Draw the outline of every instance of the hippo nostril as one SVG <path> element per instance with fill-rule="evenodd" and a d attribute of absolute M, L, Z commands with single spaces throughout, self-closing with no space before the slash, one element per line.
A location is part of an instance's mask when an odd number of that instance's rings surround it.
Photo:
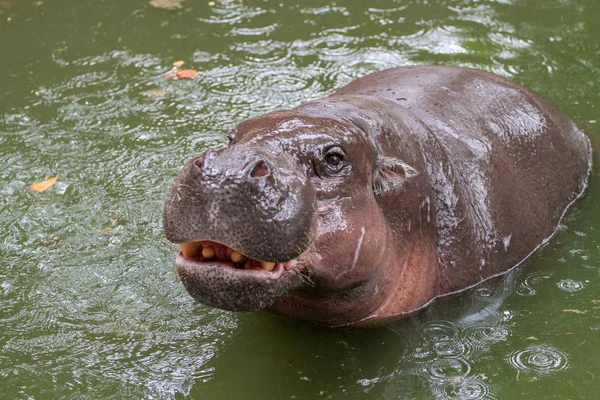
<path fill-rule="evenodd" d="M 214 164 L 214 160 L 217 159 L 218 155 L 214 150 L 208 150 L 203 154 L 199 156 L 194 159 L 193 164 L 197 169 L 199 171 L 207 170 Z"/>
<path fill-rule="evenodd" d="M 258 179 L 258 178 L 270 175 L 270 170 L 268 166 L 265 162 L 261 160 L 255 165 L 250 174 L 251 178 Z"/>

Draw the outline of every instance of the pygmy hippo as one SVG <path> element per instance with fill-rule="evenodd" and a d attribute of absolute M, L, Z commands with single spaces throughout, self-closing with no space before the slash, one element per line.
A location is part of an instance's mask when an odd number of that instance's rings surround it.
<path fill-rule="evenodd" d="M 551 103 L 525 88 L 493 74 L 473 69 L 442 66 L 411 66 L 385 70 L 357 79 L 328 97 L 305 103 L 291 110 L 277 111 L 241 122 L 228 134 L 229 145 L 190 159 L 176 179 L 165 200 L 164 227 L 168 240 L 182 246 L 176 261 L 177 272 L 190 294 L 203 304 L 238 311 L 266 310 L 328 326 L 377 324 L 404 316 L 425 306 L 437 297 L 463 290 L 516 266 L 554 235 L 563 213 L 584 191 L 591 166 L 591 146 L 587 137 Z"/>

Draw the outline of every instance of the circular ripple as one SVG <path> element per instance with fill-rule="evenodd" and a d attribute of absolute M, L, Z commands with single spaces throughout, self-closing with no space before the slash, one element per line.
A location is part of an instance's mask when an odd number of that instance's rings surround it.
<path fill-rule="evenodd" d="M 446 321 L 430 321 L 421 326 L 422 334 L 428 339 L 435 342 L 444 341 L 453 341 L 457 338 L 459 330 L 458 326 L 452 322 Z"/>
<path fill-rule="evenodd" d="M 232 50 L 236 50 L 242 54 L 244 58 L 244 63 L 251 65 L 249 66 L 259 65 L 263 67 L 271 65 L 283 65 L 287 63 L 292 55 L 292 50 L 290 45 L 280 42 L 272 40 L 262 40 L 255 42 L 244 42 L 235 44 Z"/>
<path fill-rule="evenodd" d="M 452 380 L 449 382 L 440 386 L 437 390 L 441 398 L 452 399 L 480 399 L 489 398 L 491 394 L 489 385 L 486 383 L 472 378 L 462 379 L 458 378 Z"/>
<path fill-rule="evenodd" d="M 493 289 L 489 287 L 480 287 L 476 289 L 475 288 L 473 295 L 474 297 L 483 298 L 488 298 L 492 297 L 496 294 L 495 293 Z"/>
<path fill-rule="evenodd" d="M 461 357 L 454 358 L 443 358 L 437 359 L 428 364 L 427 370 L 433 378 L 442 379 L 453 379 L 457 377 L 464 377 L 470 374 L 471 368 L 470 364 L 466 360 Z"/>
<path fill-rule="evenodd" d="M 528 347 L 524 350 L 512 352 L 509 357 L 508 362 L 517 369 L 524 372 L 528 372 L 540 374 L 546 374 L 559 371 L 568 368 L 568 359 L 566 353 L 548 345 L 533 345 Z"/>
<path fill-rule="evenodd" d="M 278 92 L 287 93 L 297 93 L 311 88 L 311 90 L 318 90 L 318 83 L 315 79 L 317 72 L 304 69 L 302 70 L 292 70 L 288 68 L 278 68 L 260 73 L 256 76 L 257 86 L 265 88 L 265 87 Z"/>
<path fill-rule="evenodd" d="M 511 330 L 504 326 L 477 326 L 468 329 L 466 333 L 468 342 L 469 341 L 475 348 L 488 346 L 494 343 L 505 340 L 511 335 Z"/>
<path fill-rule="evenodd" d="M 312 41 L 310 46 L 314 51 L 325 59 L 329 59 L 352 54 L 356 52 L 356 48 L 355 43 L 357 40 L 345 35 L 334 33 L 319 37 Z"/>
<path fill-rule="evenodd" d="M 538 273 L 534 273 L 527 276 L 521 284 L 517 290 L 517 294 L 524 296 L 533 296 L 536 292 L 534 286 L 543 279 L 547 279 L 550 278 L 550 275 L 545 275 Z"/>
<path fill-rule="evenodd" d="M 199 21 L 211 24 L 233 25 L 242 21 L 249 21 L 256 17 L 267 13 L 267 11 L 259 7 L 252 8 L 238 3 L 239 2 L 215 2 L 215 6 L 211 7 L 211 14 L 206 18 L 199 18 Z"/>
<path fill-rule="evenodd" d="M 561 289 L 567 292 L 575 292 L 580 290 L 584 287 L 583 283 L 574 280 L 568 279 L 564 279 L 557 283 L 557 286 Z"/>
<path fill-rule="evenodd" d="M 321 81 L 323 82 L 324 90 L 330 91 L 332 92 L 351 82 L 353 78 L 351 70 L 346 70 L 345 66 L 338 65 L 334 63 L 326 63 L 323 69 L 325 71 L 321 77 Z"/>
<path fill-rule="evenodd" d="M 463 355 L 468 352 L 467 345 L 459 341 L 442 341 L 433 344 L 433 349 L 437 355 L 442 356 L 454 356 Z"/>
<path fill-rule="evenodd" d="M 208 90 L 211 94 L 220 95 L 224 95 L 229 97 L 239 93 L 241 87 L 248 87 L 251 78 L 247 77 L 249 81 L 245 81 L 243 73 L 236 67 L 229 66 L 227 67 L 219 67 L 205 73 L 205 79 Z"/>
<path fill-rule="evenodd" d="M 435 354 L 429 342 L 423 342 L 413 348 L 408 357 L 414 359 L 417 361 L 423 361 L 429 358 Z"/>

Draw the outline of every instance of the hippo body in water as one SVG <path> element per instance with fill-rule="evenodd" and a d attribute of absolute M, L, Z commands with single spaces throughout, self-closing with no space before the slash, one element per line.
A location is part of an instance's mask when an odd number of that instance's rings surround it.
<path fill-rule="evenodd" d="M 263 309 L 329 326 L 376 324 L 407 315 L 443 295 L 459 291 L 514 268 L 553 235 L 566 209 L 583 193 L 591 166 L 591 146 L 586 136 L 552 104 L 528 90 L 494 74 L 472 69 L 441 66 L 414 66 L 384 70 L 354 81 L 328 97 L 306 103 L 288 111 L 277 111 L 242 122 L 229 133 L 230 145 L 190 159 L 175 181 L 165 202 L 164 225 L 168 240 L 182 245 L 176 260 L 177 272 L 190 294 L 202 303 L 229 310 L 246 311 Z"/>

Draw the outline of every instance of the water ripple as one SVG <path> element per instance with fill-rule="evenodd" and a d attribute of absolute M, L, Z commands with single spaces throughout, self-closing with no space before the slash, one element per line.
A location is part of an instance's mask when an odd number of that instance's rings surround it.
<path fill-rule="evenodd" d="M 412 345 L 408 357 L 418 363 L 427 363 L 428 367 L 421 372 L 427 375 L 431 368 L 444 370 L 446 364 L 451 365 L 455 365 L 464 361 L 470 369 L 468 362 L 466 362 L 466 357 L 472 352 L 472 345 L 463 338 L 459 327 L 450 321 L 441 321 L 438 320 L 425 323 L 419 329 L 419 341 Z M 437 365 L 438 362 L 445 363 Z"/>
<path fill-rule="evenodd" d="M 468 339 L 473 345 L 475 347 L 479 349 L 488 347 L 490 345 L 498 342 L 507 340 L 511 335 L 510 329 L 504 326 L 475 326 L 466 329 L 466 334 Z"/>
<path fill-rule="evenodd" d="M 427 365 L 427 369 L 433 379 L 434 378 L 444 380 L 449 379 L 453 379 L 457 377 L 465 377 L 469 375 L 471 371 L 471 365 L 467 360 L 461 357 L 455 357 L 453 358 L 441 358 L 433 360 Z"/>
<path fill-rule="evenodd" d="M 287 68 L 283 67 L 281 68 L 275 68 L 262 72 L 257 75 L 255 84 L 259 87 L 266 88 L 270 91 L 284 93 L 296 93 L 307 90 L 311 93 L 320 92 L 320 86 L 319 81 L 315 78 L 321 71 L 308 69 L 296 70 L 291 71 Z"/>
<path fill-rule="evenodd" d="M 448 382 L 434 389 L 434 392 L 438 392 L 439 398 L 446 399 L 462 399 L 466 400 L 487 399 L 491 399 L 496 397 L 492 395 L 489 384 L 481 380 L 471 377 L 467 378 L 458 378 L 452 379 Z"/>
<path fill-rule="evenodd" d="M 449 321 L 432 321 L 428 322 L 421 326 L 422 333 L 425 337 L 433 342 L 455 340 L 459 333 L 459 327 L 455 324 Z"/>
<path fill-rule="evenodd" d="M 435 352 L 438 356 L 455 356 L 467 354 L 469 352 L 468 345 L 460 341 L 456 341 L 452 342 L 448 341 L 441 341 L 439 342 L 433 343 L 433 348 Z"/>
<path fill-rule="evenodd" d="M 201 22 L 212 24 L 218 24 L 231 25 L 245 21 L 251 20 L 255 17 L 265 14 L 267 10 L 257 7 L 249 7 L 237 2 L 229 2 L 217 1 L 211 9 L 213 14 L 206 18 L 202 17 L 197 19 Z"/>
<path fill-rule="evenodd" d="M 299 11 L 303 14 L 316 15 L 322 15 L 335 13 L 339 13 L 347 17 L 350 13 L 346 7 L 330 6 L 323 6 L 321 7 L 314 7 L 304 8 Z"/>
<path fill-rule="evenodd" d="M 520 284 L 517 290 L 517 294 L 524 296 L 533 296 L 536 292 L 535 286 L 541 281 L 550 278 L 551 275 L 546 274 L 538 272 L 536 272 L 528 275 Z"/>
<path fill-rule="evenodd" d="M 316 39 L 310 41 L 309 48 L 320 55 L 321 59 L 326 60 L 336 59 L 337 57 L 350 55 L 356 52 L 356 46 L 351 46 L 359 40 L 352 37 L 338 32 L 329 32 L 325 31 Z"/>
<path fill-rule="evenodd" d="M 267 37 L 278 28 L 278 24 L 272 24 L 267 26 L 256 28 L 233 28 L 230 32 L 230 36 L 254 36 Z"/>
<path fill-rule="evenodd" d="M 238 323 L 263 317 L 236 315 L 195 305 L 171 271 L 175 247 L 165 241 L 159 219 L 165 192 L 189 156 L 224 144 L 226 131 L 243 119 L 327 95 L 357 77 L 393 66 L 432 63 L 480 67 L 538 88 L 577 114 L 594 105 L 597 45 L 588 38 L 585 16 L 571 6 L 560 6 L 560 27 L 551 28 L 552 18 L 515 20 L 507 14 L 518 9 L 505 0 L 475 1 L 463 0 L 312 3 L 276 3 L 229 0 L 200 3 L 185 1 L 181 10 L 167 15 L 145 6 L 128 9 L 129 2 L 114 2 L 95 16 L 83 2 L 70 2 L 66 19 L 63 9 L 36 2 L 0 1 L 5 34 L 3 89 L 9 94 L 0 113 L 0 221 L 4 229 L 0 233 L 0 375 L 4 387 L 30 387 L 18 397 L 100 398 L 150 398 L 207 397 L 220 391 L 256 359 L 275 364 L 283 359 L 273 391 L 286 387 L 285 397 L 373 397 L 393 388 L 392 398 L 494 398 L 493 390 L 506 382 L 495 359 L 498 352 L 518 371 L 541 375 L 570 368 L 567 354 L 550 346 L 532 346 L 513 352 L 517 326 L 538 310 L 538 299 L 531 298 L 507 305 L 504 300 L 512 288 L 491 284 L 474 288 L 456 308 L 450 300 L 443 311 L 434 307 L 397 325 L 405 336 L 377 339 L 378 334 L 298 328 L 291 335 L 281 334 L 281 326 L 293 322 L 278 320 L 269 326 Z M 548 279 L 552 273 L 534 272 L 517 281 L 519 296 L 529 296 L 548 290 L 591 291 L 593 283 L 573 272 L 572 279 Z M 163 75 L 180 59 L 200 74 L 193 80 L 163 80 Z M 58 174 L 60 182 L 45 194 L 30 193 L 28 184 Z M 587 242 L 571 248 L 571 257 L 596 262 Z M 239 367 L 239 349 L 258 333 L 256 345 Z M 299 369 L 314 383 L 299 387 L 291 381 Z M 493 376 L 494 386 L 490 386 L 480 369 Z M 335 345 L 355 335 L 349 347 Z M 586 371 L 572 368 L 572 377 Z M 594 240 L 592 233 L 578 240 Z"/>
<path fill-rule="evenodd" d="M 569 366 L 567 354 L 552 346 L 548 345 L 532 345 L 523 350 L 514 351 L 509 354 L 508 363 L 518 370 L 524 372 L 542 375 L 560 371 L 568 368 Z"/>
<path fill-rule="evenodd" d="M 558 282 L 557 285 L 561 290 L 572 293 L 580 290 L 584 288 L 584 284 L 578 281 L 577 281 L 570 279 L 565 279 Z"/>
<path fill-rule="evenodd" d="M 254 68 L 258 64 L 264 65 L 283 64 L 288 60 L 289 60 L 292 54 L 291 45 L 276 41 L 263 39 L 253 42 L 240 42 L 233 45 L 232 50 L 240 52 L 245 59 L 244 61 L 249 68 Z"/>

